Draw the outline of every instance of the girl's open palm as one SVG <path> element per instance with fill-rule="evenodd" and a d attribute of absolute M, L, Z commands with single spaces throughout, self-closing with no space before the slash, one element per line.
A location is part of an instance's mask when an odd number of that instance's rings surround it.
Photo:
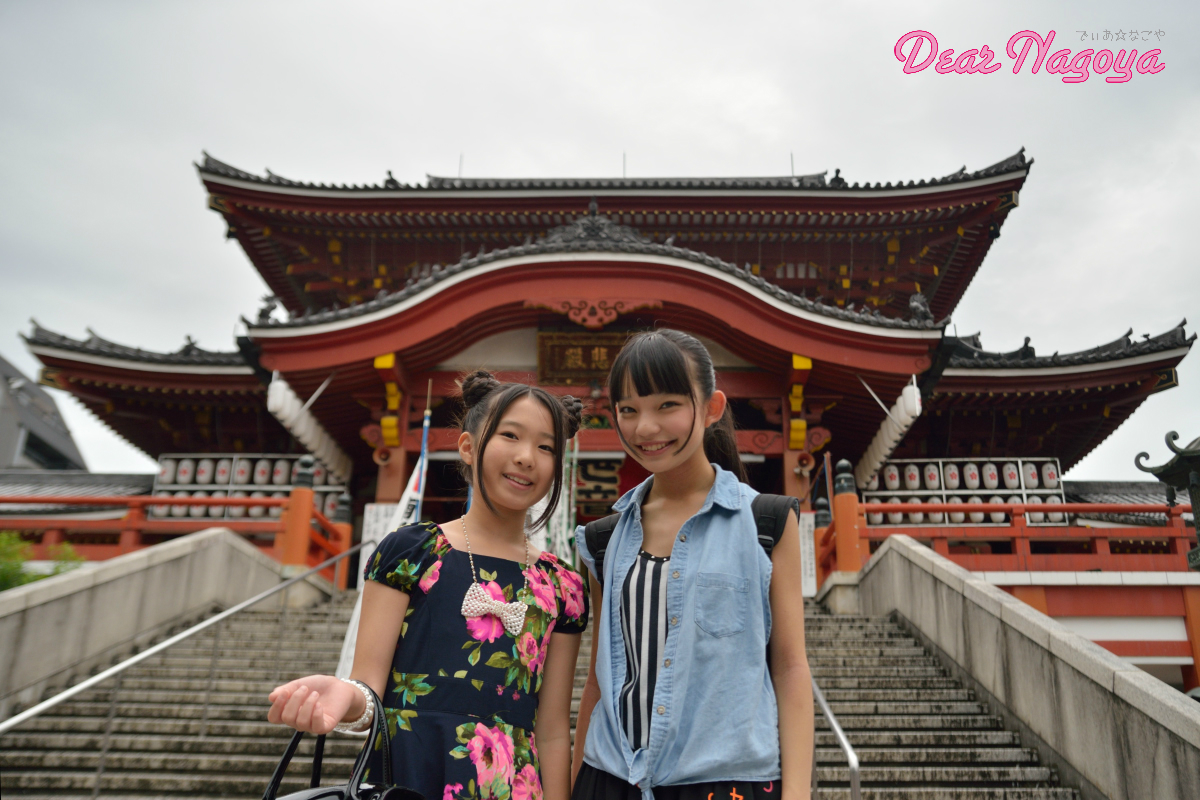
<path fill-rule="evenodd" d="M 317 734 L 328 734 L 345 717 L 356 697 L 361 697 L 361 692 L 354 686 L 330 675 L 311 675 L 276 687 L 268 697 L 272 704 L 268 712 L 268 722 L 287 725 L 297 730 Z"/>

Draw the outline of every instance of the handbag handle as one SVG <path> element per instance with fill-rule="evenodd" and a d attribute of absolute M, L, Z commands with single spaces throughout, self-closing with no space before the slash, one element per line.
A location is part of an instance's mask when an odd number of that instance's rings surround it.
<path fill-rule="evenodd" d="M 390 736 L 382 702 L 374 690 L 369 688 L 374 712 L 368 737 L 355 762 L 345 796 L 350 800 L 362 800 L 360 793 L 373 743 L 380 737 L 383 766 L 382 785 L 389 786 L 393 783 Z M 304 731 L 295 731 L 273 775 L 263 796 L 263 800 L 275 800 L 285 773 L 304 735 Z M 319 787 L 325 736 L 319 735 L 316 742 L 309 788 Z"/>

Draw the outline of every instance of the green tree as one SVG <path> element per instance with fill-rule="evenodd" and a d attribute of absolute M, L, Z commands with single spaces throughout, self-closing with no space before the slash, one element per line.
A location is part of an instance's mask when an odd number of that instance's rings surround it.
<path fill-rule="evenodd" d="M 31 551 L 29 543 L 23 540 L 16 531 L 0 531 L 0 591 L 18 586 L 53 575 L 57 575 L 75 568 L 84 560 L 69 543 L 50 546 L 48 555 L 55 564 L 49 573 L 30 573 L 25 568 L 25 563 L 30 559 Z"/>

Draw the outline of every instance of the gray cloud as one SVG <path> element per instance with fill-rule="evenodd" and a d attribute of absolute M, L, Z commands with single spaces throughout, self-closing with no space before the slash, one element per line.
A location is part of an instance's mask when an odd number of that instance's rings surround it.
<path fill-rule="evenodd" d="M 1014 349 L 1028 335 L 1040 352 L 1084 349 L 1124 333 L 1163 332 L 1189 313 L 1200 326 L 1200 279 L 1189 244 L 1200 205 L 1200 69 L 1197 64 L 1195 4 L 1019 3 L 967 5 L 949 2 L 820 4 L 699 2 L 589 6 L 517 3 L 38 3 L 0 5 L 0 269 L 3 275 L 0 351 L 29 373 L 37 366 L 14 336 L 29 317 L 74 336 L 89 325 L 108 338 L 153 349 L 176 348 L 189 333 L 207 348 L 230 349 L 237 315 L 252 312 L 265 288 L 206 201 L 190 163 L 205 149 L 237 166 L 317 181 L 375 182 L 389 169 L 403 182 L 456 173 L 461 152 L 468 176 L 619 175 L 625 151 L 630 175 L 786 174 L 792 152 L 798 173 L 840 167 L 850 182 L 918 179 L 986 165 L 1024 146 L 1037 161 L 1022 197 L 954 318 L 961 334 L 979 330 L 988 349 Z M 1004 42 L 1019 29 L 1057 30 L 1056 47 L 1085 48 L 1076 31 L 1129 30 L 1163 30 L 1163 72 L 1114 86 L 1097 77 L 1071 86 L 1046 73 L 1013 75 Z M 1073 472 L 1073 477 L 1137 477 L 1131 457 L 1142 448 L 1165 460 L 1162 433 L 1175 427 L 1186 439 L 1200 434 L 1200 361 L 1192 354 L 1180 368 L 1181 387 L 1156 396 Z M 943 48 L 991 47 L 1006 66 L 991 75 L 902 74 L 891 48 L 902 33 L 919 28 L 934 32 Z M 152 465 L 60 394 L 61 404 L 93 470 L 147 469 Z"/>

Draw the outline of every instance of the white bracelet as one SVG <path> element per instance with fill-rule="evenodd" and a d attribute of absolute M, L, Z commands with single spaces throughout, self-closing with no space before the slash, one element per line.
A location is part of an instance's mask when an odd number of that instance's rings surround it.
<path fill-rule="evenodd" d="M 364 697 L 365 707 L 363 714 L 356 720 L 352 722 L 343 722 L 336 725 L 333 731 L 351 733 L 360 733 L 367 730 L 373 720 L 374 712 L 374 701 L 370 690 L 365 684 L 359 681 L 350 679 L 341 679 L 345 682 L 358 688 Z"/>

